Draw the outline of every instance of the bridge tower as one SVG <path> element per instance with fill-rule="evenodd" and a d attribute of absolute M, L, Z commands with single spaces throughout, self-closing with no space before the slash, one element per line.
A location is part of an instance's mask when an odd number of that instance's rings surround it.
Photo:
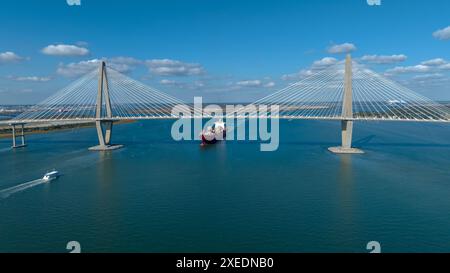
<path fill-rule="evenodd" d="M 99 145 L 89 148 L 89 150 L 94 151 L 106 151 L 118 149 L 123 147 L 123 145 L 115 145 L 111 144 L 112 133 L 114 120 L 112 117 L 112 113 L 111 102 L 109 94 L 108 77 L 107 79 L 106 63 L 102 61 L 99 68 L 98 87 L 96 104 L 95 121 L 96 125 L 97 133 L 99 141 Z M 105 109 L 103 109 L 103 100 L 105 104 Z M 103 116 L 103 110 L 105 110 L 105 114 Z"/>
<path fill-rule="evenodd" d="M 342 109 L 341 132 L 342 142 L 342 146 L 338 147 L 330 147 L 329 150 L 330 151 L 337 154 L 360 154 L 364 153 L 361 149 L 352 148 L 353 121 L 353 97 L 352 78 L 353 74 L 352 69 L 352 59 L 349 53 L 346 58 L 345 66 L 344 83 L 343 102 Z"/>

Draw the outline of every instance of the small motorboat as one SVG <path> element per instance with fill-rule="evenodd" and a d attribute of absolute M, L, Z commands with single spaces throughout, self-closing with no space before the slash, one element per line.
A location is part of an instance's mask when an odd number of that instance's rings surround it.
<path fill-rule="evenodd" d="M 46 181 L 47 182 L 54 180 L 60 177 L 60 173 L 58 171 L 54 170 L 55 171 L 47 172 L 42 179 Z"/>

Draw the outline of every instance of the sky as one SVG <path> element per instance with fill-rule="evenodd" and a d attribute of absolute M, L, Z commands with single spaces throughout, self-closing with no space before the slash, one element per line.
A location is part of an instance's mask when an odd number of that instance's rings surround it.
<path fill-rule="evenodd" d="M 271 0 L 162 0 L 158 1 L 126 0 L 4 0 L 0 12 L 0 104 L 29 104 L 38 103 L 76 79 L 96 68 L 100 60 L 106 60 L 111 67 L 148 85 L 188 102 L 192 102 L 194 96 L 202 96 L 205 102 L 247 102 L 261 98 L 303 78 L 318 69 L 342 60 L 349 51 L 357 61 L 423 95 L 435 100 L 450 100 L 450 0 L 380 0 L 380 5 L 368 5 L 378 0 Z"/>

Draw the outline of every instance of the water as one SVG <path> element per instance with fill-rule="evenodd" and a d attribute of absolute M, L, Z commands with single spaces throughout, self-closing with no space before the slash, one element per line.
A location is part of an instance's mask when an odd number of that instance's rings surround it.
<path fill-rule="evenodd" d="M 339 123 L 322 121 L 281 121 L 281 143 L 278 151 L 266 153 L 259 152 L 259 142 L 228 142 L 202 149 L 197 142 L 174 142 L 170 137 L 171 121 L 147 121 L 115 126 L 114 141 L 127 146 L 123 149 L 108 153 L 89 152 L 86 148 L 96 145 L 95 129 L 91 128 L 28 137 L 28 148 L 13 151 L 8 149 L 11 140 L 0 139 L 0 191 L 40 178 L 47 171 L 54 168 L 65 174 L 59 180 L 32 186 L 0 199 L 0 252 L 66 252 L 67 241 L 79 241 L 84 252 L 366 252 L 366 243 L 373 240 L 379 241 L 384 252 L 450 252 L 450 126 L 442 124 L 392 123 L 357 123 L 355 127 L 355 145 L 366 151 L 365 155 L 340 156 L 329 153 L 326 148 L 339 144 Z"/>

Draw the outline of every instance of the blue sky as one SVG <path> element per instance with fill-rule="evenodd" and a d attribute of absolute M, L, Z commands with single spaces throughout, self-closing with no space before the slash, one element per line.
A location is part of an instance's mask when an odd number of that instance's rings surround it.
<path fill-rule="evenodd" d="M 151 1 L 131 0 L 123 1 L 81 0 L 81 5 L 68 5 L 67 0 L 12 0 L 2 2 L 0 15 L 0 104 L 37 103 L 97 65 L 96 60 L 105 59 L 115 68 L 147 84 L 190 102 L 195 94 L 203 96 L 205 101 L 252 101 L 284 87 L 290 82 L 300 79 L 316 67 L 342 59 L 347 51 L 371 68 L 433 99 L 450 99 L 450 0 L 382 0 L 380 6 L 369 6 L 366 0 L 253 1 L 235 0 L 177 0 Z"/>

